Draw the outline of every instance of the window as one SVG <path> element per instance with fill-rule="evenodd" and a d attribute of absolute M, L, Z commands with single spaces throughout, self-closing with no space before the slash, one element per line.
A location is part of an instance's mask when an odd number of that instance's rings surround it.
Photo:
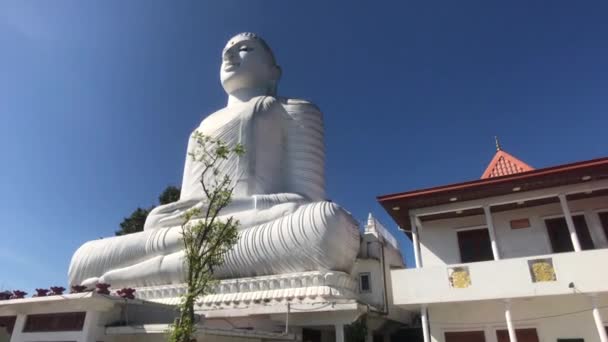
<path fill-rule="evenodd" d="M 306 328 L 302 329 L 302 341 L 305 342 L 321 342 L 322 338 L 321 337 L 321 331 L 317 330 L 309 329 Z"/>
<path fill-rule="evenodd" d="M 463 331 L 461 332 L 445 332 L 445 341 L 448 342 L 485 342 L 485 335 L 483 331 Z"/>
<path fill-rule="evenodd" d="M 574 251 L 568 228 L 567 223 L 564 217 L 559 217 L 545 220 L 546 225 L 553 252 L 555 253 L 568 252 Z M 582 249 L 584 250 L 593 249 L 594 247 L 585 219 L 583 215 L 574 215 L 572 217 L 577 235 Z"/>
<path fill-rule="evenodd" d="M 516 332 L 517 342 L 540 342 L 535 328 L 530 328 L 528 329 L 516 329 L 515 334 Z M 508 342 L 510 341 L 508 333 L 508 330 L 497 330 L 496 333 L 498 342 Z"/>
<path fill-rule="evenodd" d="M 488 231 L 485 227 L 481 229 L 465 230 L 457 232 L 461 261 L 463 263 L 493 260 L 493 255 Z"/>
<path fill-rule="evenodd" d="M 0 316 L 0 328 L 4 328 L 6 332 L 10 335 L 11 334 L 16 320 L 16 316 Z"/>
<path fill-rule="evenodd" d="M 606 238 L 608 241 L 608 212 L 601 212 L 598 214 L 600 219 L 601 225 L 603 229 Z"/>
<path fill-rule="evenodd" d="M 68 313 L 40 314 L 28 315 L 27 316 L 23 332 L 44 332 L 67 331 L 81 331 L 83 328 L 86 312 L 70 312 Z"/>
<path fill-rule="evenodd" d="M 367 292 L 371 292 L 371 284 L 370 273 L 360 273 L 359 276 L 359 280 L 360 292 L 363 293 Z"/>
<path fill-rule="evenodd" d="M 0 316 L 0 341 L 10 341 L 14 325 L 16 320 L 16 316 Z"/>

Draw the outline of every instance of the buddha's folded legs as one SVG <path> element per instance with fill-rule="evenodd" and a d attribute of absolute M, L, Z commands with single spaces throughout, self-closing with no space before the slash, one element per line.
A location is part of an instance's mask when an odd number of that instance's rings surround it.
<path fill-rule="evenodd" d="M 358 224 L 351 215 L 335 203 L 323 201 L 300 206 L 294 213 L 261 225 L 255 226 L 241 232 L 237 243 L 234 247 L 226 256 L 223 265 L 214 271 L 214 275 L 220 279 L 300 272 L 319 270 L 332 270 L 350 272 L 352 266 L 359 248 L 359 237 Z"/>
<path fill-rule="evenodd" d="M 110 271 L 120 269 L 150 261 L 181 250 L 181 228 L 162 228 L 144 231 L 132 234 L 90 241 L 81 246 L 73 255 L 68 273 L 70 285 L 84 284 L 89 285 L 102 281 L 98 279 Z"/>
<path fill-rule="evenodd" d="M 182 250 L 166 255 L 160 255 L 128 267 L 112 270 L 106 273 L 98 279 L 92 278 L 83 283 L 88 286 L 93 282 L 109 283 L 114 287 L 139 287 L 156 285 L 161 284 L 176 284 L 185 282 L 184 271 L 184 251 Z"/>
<path fill-rule="evenodd" d="M 218 279 L 323 270 L 336 270 L 349 272 L 359 248 L 359 236 L 357 222 L 348 213 L 332 202 L 317 202 L 300 206 L 297 210 L 263 224 L 255 225 L 240 231 L 238 241 L 231 251 L 225 256 L 224 264 L 213 272 Z M 70 285 L 79 284 L 91 285 L 97 282 L 111 283 L 113 287 L 138 287 L 182 283 L 184 271 L 183 253 L 179 239 L 179 227 L 146 231 L 122 237 L 93 241 L 82 246 L 74 255 L 70 269 Z"/>

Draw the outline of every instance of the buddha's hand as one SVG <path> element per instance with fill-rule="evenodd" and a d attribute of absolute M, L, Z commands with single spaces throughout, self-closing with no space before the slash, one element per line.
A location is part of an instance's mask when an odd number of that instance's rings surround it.
<path fill-rule="evenodd" d="M 149 214 L 144 225 L 144 230 L 168 227 L 180 226 L 185 223 L 184 214 L 189 210 L 199 210 L 200 214 L 193 218 L 200 218 L 205 216 L 208 205 L 206 200 L 202 199 L 189 199 L 172 203 L 154 208 Z M 255 208 L 255 199 L 252 197 L 245 197 L 241 198 L 235 198 L 222 210 L 221 215 L 225 215 L 248 210 Z"/>
<path fill-rule="evenodd" d="M 192 208 L 199 203 L 200 203 L 200 199 L 191 199 L 187 200 L 182 200 L 159 206 L 154 208 L 148 215 L 144 226 L 144 230 L 158 228 L 165 226 L 160 224 L 164 218 L 171 217 L 176 215 L 180 216 L 188 210 Z"/>

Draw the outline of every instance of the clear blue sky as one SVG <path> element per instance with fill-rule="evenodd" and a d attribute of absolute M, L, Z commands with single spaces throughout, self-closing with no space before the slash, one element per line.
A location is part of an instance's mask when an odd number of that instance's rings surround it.
<path fill-rule="evenodd" d="M 377 195 L 478 178 L 494 153 L 493 135 L 500 135 L 504 149 L 536 167 L 606 156 L 608 143 L 608 1 L 439 1 L 361 2 L 293 1 L 106 1 L 57 1 L 1 1 L 0 11 L 0 288 L 25 290 L 65 283 L 71 253 L 87 240 L 113 235 L 120 221 L 138 206 L 150 206 L 167 184 L 180 184 L 187 136 L 204 116 L 225 105 L 226 97 L 219 83 L 220 52 L 226 40 L 240 31 L 253 31 L 263 36 L 273 48 L 284 71 L 279 92 L 289 96 L 309 99 L 319 105 L 326 117 L 328 193 L 362 222 L 370 210 L 392 229 L 396 226 L 374 199 Z M 412 258 L 406 243 L 406 257 Z"/>

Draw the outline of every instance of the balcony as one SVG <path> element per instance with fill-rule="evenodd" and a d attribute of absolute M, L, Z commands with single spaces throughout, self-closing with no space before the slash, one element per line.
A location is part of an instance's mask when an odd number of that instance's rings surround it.
<path fill-rule="evenodd" d="M 608 272 L 604 272 L 608 262 L 608 249 L 594 250 L 556 254 L 454 265 L 432 266 L 415 269 L 391 270 L 394 305 L 412 305 L 509 298 L 519 298 L 552 295 L 572 294 L 576 291 L 590 293 L 608 291 Z M 575 289 L 569 287 L 570 283 L 574 283 Z"/>

